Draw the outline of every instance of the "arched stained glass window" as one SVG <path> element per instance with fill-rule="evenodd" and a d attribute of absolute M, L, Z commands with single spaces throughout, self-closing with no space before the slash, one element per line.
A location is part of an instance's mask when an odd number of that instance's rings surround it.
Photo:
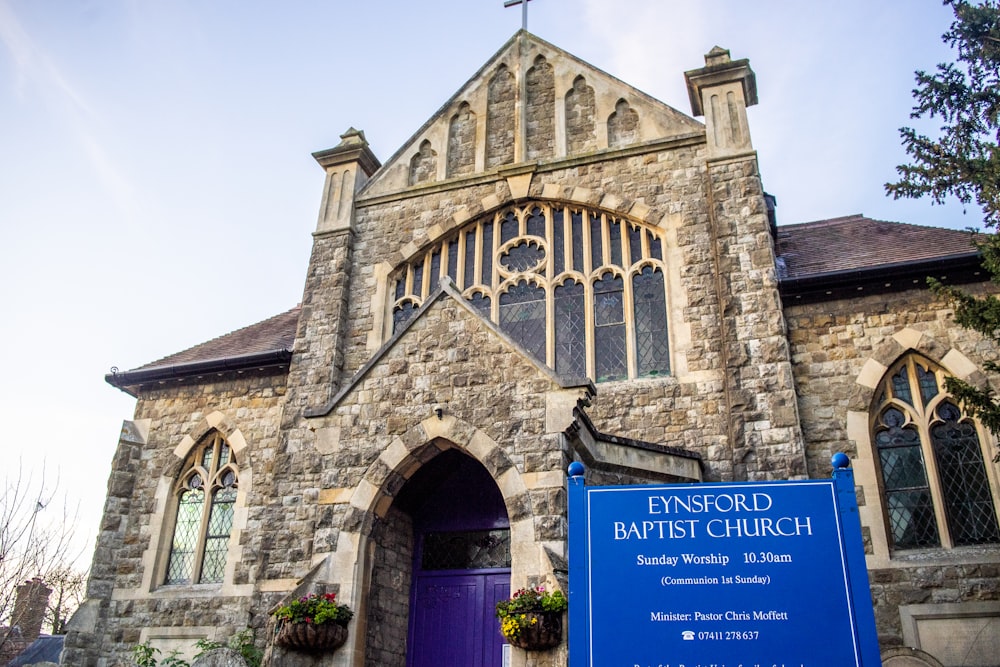
<path fill-rule="evenodd" d="M 569 377 L 586 377 L 586 312 L 585 289 L 583 283 L 568 281 L 554 288 L 555 313 L 556 357 L 555 369 L 559 374 Z"/>
<path fill-rule="evenodd" d="M 978 426 L 946 391 L 944 370 L 923 357 L 911 354 L 896 363 L 887 373 L 876 393 L 872 429 L 881 478 L 889 529 L 894 548 L 948 547 L 1000 542 L 996 503 Z"/>
<path fill-rule="evenodd" d="M 413 302 L 408 300 L 409 301 L 403 301 L 395 306 L 393 313 L 393 325 L 394 331 L 397 330 L 411 318 L 418 308 Z"/>
<path fill-rule="evenodd" d="M 645 266 L 642 271 L 633 275 L 633 295 L 635 319 L 635 346 L 637 361 L 637 375 L 642 376 L 652 376 L 669 373 L 669 352 L 667 342 L 666 319 L 666 306 L 664 296 L 664 281 L 663 272 L 651 266 Z"/>
<path fill-rule="evenodd" d="M 545 290 L 524 280 L 511 286 L 500 295 L 500 327 L 539 360 L 545 360 L 546 328 L 546 313 Z"/>
<path fill-rule="evenodd" d="M 623 282 L 621 278 L 612 274 L 606 274 L 594 283 L 593 290 L 594 296 L 595 350 L 597 382 L 620 379 L 627 377 L 627 367 L 625 333 L 625 314 Z"/>
<path fill-rule="evenodd" d="M 189 454 L 175 487 L 177 510 L 165 580 L 166 584 L 218 583 L 223 581 L 229 539 L 233 527 L 234 507 L 238 491 L 238 476 L 237 463 L 229 445 L 219 433 L 213 431 Z"/>
<path fill-rule="evenodd" d="M 501 209 L 469 224 L 429 246 L 393 272 L 390 286 L 393 333 L 400 330 L 444 277 L 449 275 L 474 307 L 497 324 L 540 361 L 564 375 L 606 381 L 666 375 L 670 370 L 663 232 L 596 209 L 537 201 Z"/>

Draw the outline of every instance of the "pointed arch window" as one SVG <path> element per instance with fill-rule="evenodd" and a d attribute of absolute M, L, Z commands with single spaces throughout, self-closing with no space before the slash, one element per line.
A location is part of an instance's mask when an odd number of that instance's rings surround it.
<path fill-rule="evenodd" d="M 586 314 L 585 291 L 583 284 L 569 279 L 556 287 L 554 291 L 556 348 L 555 367 L 557 372 L 568 377 L 586 377 Z"/>
<path fill-rule="evenodd" d="M 606 381 L 627 378 L 627 367 L 625 325 L 624 289 L 622 279 L 618 276 L 608 273 L 596 281 L 593 287 L 594 301 L 595 351 L 597 381 Z"/>
<path fill-rule="evenodd" d="M 225 568 L 230 536 L 233 528 L 234 508 L 238 492 L 238 468 L 235 456 L 226 440 L 216 431 L 206 436 L 188 456 L 174 488 L 177 509 L 165 581 L 169 585 L 222 582 Z"/>
<path fill-rule="evenodd" d="M 653 376 L 669 372 L 669 352 L 667 344 L 666 317 L 665 303 L 663 299 L 664 287 L 664 279 L 663 272 L 657 268 L 647 265 L 639 272 L 633 275 L 633 293 L 635 317 L 634 333 L 638 376 Z"/>
<path fill-rule="evenodd" d="M 540 361 L 569 377 L 592 377 L 601 382 L 665 375 L 670 373 L 663 231 L 595 209 L 541 201 L 501 209 L 463 227 L 398 268 L 392 276 L 392 333 L 400 330 L 444 277 L 449 276 L 475 308 L 498 325 Z"/>
<path fill-rule="evenodd" d="M 911 354 L 898 361 L 886 374 L 876 393 L 872 424 L 872 434 L 877 456 L 890 535 L 895 548 L 950 547 L 1000 542 L 995 481 L 991 476 L 982 430 L 945 389 L 945 370 L 920 355 Z"/>
<path fill-rule="evenodd" d="M 546 326 L 545 290 L 527 281 L 519 281 L 500 295 L 500 326 L 524 347 L 529 352 L 539 359 L 545 361 Z"/>

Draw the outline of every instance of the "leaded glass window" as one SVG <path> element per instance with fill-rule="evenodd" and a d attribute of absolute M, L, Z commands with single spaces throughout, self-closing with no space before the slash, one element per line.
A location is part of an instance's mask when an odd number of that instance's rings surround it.
<path fill-rule="evenodd" d="M 665 374 L 669 372 L 669 352 L 667 342 L 666 319 L 666 307 L 664 297 L 664 283 L 663 272 L 651 266 L 647 266 L 633 276 L 633 292 L 635 319 L 635 347 L 637 359 L 637 373 L 641 376 Z"/>
<path fill-rule="evenodd" d="M 212 432 L 189 454 L 175 488 L 175 496 L 177 505 L 170 553 L 165 580 L 165 584 L 219 583 L 223 580 L 229 541 L 233 526 L 234 508 L 238 492 L 238 476 L 237 463 L 230 447 L 220 434 Z"/>
<path fill-rule="evenodd" d="M 500 296 L 500 326 L 524 347 L 529 352 L 542 361 L 545 357 L 546 329 L 546 309 L 544 289 L 526 281 L 521 281 L 505 290 Z"/>
<path fill-rule="evenodd" d="M 626 378 L 627 363 L 625 344 L 624 301 L 623 281 L 620 277 L 609 274 L 594 282 L 595 356 L 596 360 L 597 382 Z"/>
<path fill-rule="evenodd" d="M 422 570 L 436 570 L 506 568 L 511 567 L 510 540 L 510 530 L 506 528 L 486 530 L 443 532 L 431 532 L 424 535 L 421 563 Z"/>
<path fill-rule="evenodd" d="M 546 202 L 531 202 L 498 210 L 431 244 L 393 273 L 390 286 L 393 334 L 402 329 L 445 275 L 451 277 L 473 307 L 495 323 L 531 354 L 563 375 L 607 381 L 667 375 L 670 371 L 666 272 L 662 231 L 594 209 Z"/>
<path fill-rule="evenodd" d="M 397 330 L 410 319 L 417 310 L 417 306 L 411 301 L 403 301 L 394 308 L 393 315 L 394 330 Z"/>
<path fill-rule="evenodd" d="M 555 370 L 566 377 L 586 377 L 586 349 L 585 345 L 586 327 L 586 306 L 584 285 L 574 281 L 568 281 L 554 289 L 555 316 L 556 356 Z"/>
<path fill-rule="evenodd" d="M 895 548 L 948 547 L 1000 542 L 996 502 L 979 427 L 947 392 L 944 383 L 945 371 L 922 356 L 908 355 L 889 370 L 877 391 L 872 430 L 881 477 L 888 528 Z"/>

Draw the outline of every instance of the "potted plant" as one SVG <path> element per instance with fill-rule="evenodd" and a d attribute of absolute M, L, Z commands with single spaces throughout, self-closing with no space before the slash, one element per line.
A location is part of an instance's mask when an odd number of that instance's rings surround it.
<path fill-rule="evenodd" d="M 342 645 L 346 640 L 348 623 L 353 616 L 352 610 L 348 606 L 336 603 L 336 595 L 332 593 L 318 594 L 313 593 L 279 606 L 273 613 L 278 623 L 274 642 L 279 646 L 304 651 L 314 652 L 331 651 Z"/>
<path fill-rule="evenodd" d="M 510 644 L 526 650 L 544 650 L 558 645 L 562 638 L 562 612 L 568 608 L 568 601 L 561 591 L 547 592 L 542 586 L 532 588 L 523 588 L 515 592 L 510 599 L 499 602 L 496 608 L 496 615 L 500 620 L 500 630 Z"/>

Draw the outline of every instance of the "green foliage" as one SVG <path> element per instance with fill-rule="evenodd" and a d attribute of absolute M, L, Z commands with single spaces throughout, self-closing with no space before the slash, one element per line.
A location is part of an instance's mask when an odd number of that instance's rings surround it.
<path fill-rule="evenodd" d="M 249 667 L 260 667 L 263 657 L 263 652 L 255 646 L 253 630 L 246 628 L 236 633 L 224 643 L 206 639 L 200 639 L 194 644 L 198 650 L 196 658 L 212 650 L 219 648 L 229 648 L 239 653 L 243 658 Z M 172 652 L 160 661 L 155 657 L 162 652 L 153 647 L 147 642 L 133 647 L 132 652 L 132 657 L 136 667 L 189 667 L 189 663 L 179 657 L 177 651 Z"/>
<path fill-rule="evenodd" d="M 545 611 L 560 612 L 568 609 L 568 602 L 561 591 L 548 592 L 541 586 L 535 588 L 521 589 L 515 592 L 510 599 L 499 602 L 496 607 L 496 616 L 501 619 L 516 614 L 527 612 L 538 612 Z"/>
<path fill-rule="evenodd" d="M 916 71 L 915 105 L 911 117 L 938 119 L 942 122 L 938 137 L 933 139 L 910 128 L 900 129 L 902 143 L 913 162 L 896 168 L 901 180 L 885 185 L 887 192 L 895 198 L 919 198 L 928 195 L 934 203 L 943 203 L 948 196 L 954 196 L 964 204 L 974 203 L 982 209 L 985 232 L 974 234 L 973 240 L 994 283 L 1000 284 L 1000 110 L 1000 8 L 996 0 L 944 0 L 954 11 L 955 19 L 942 39 L 956 51 L 956 62 L 939 64 L 933 74 Z M 957 323 L 1000 344 L 1000 299 L 994 296 L 976 297 L 962 290 L 928 279 L 933 290 L 953 303 Z M 989 389 L 979 389 L 953 377 L 947 381 L 947 389 L 995 435 L 1000 435 L 1000 404 Z M 986 364 L 986 371 L 993 372 L 1000 370 L 996 364 Z"/>
<path fill-rule="evenodd" d="M 525 628 L 539 623 L 537 617 L 532 616 L 531 612 L 562 612 L 568 608 L 568 602 L 561 591 L 547 592 L 543 587 L 520 589 L 513 594 L 510 599 L 499 602 L 496 607 L 496 615 L 500 620 L 500 631 L 507 639 L 512 641 L 517 639 Z"/>
<path fill-rule="evenodd" d="M 886 185 L 887 192 L 894 197 L 918 198 L 927 195 L 936 203 L 942 203 L 949 194 L 966 204 L 974 201 L 983 209 L 985 226 L 995 228 L 1000 222 L 1000 57 L 1000 11 L 995 0 L 972 2 L 965 0 L 945 0 L 953 9 L 956 18 L 942 39 L 956 50 L 958 62 L 939 64 L 934 73 L 916 72 L 915 104 L 911 117 L 941 119 L 940 136 L 933 139 L 908 127 L 900 130 L 904 147 L 913 160 L 911 164 L 896 167 L 901 180 Z"/>
<path fill-rule="evenodd" d="M 189 663 L 178 657 L 178 651 L 173 651 L 159 662 L 156 657 L 161 651 L 151 646 L 147 642 L 135 646 L 132 650 L 132 657 L 137 667 L 189 667 Z"/>
<path fill-rule="evenodd" d="M 309 594 L 280 607 L 273 614 L 278 619 L 293 623 L 306 623 L 321 624 L 333 622 L 345 626 L 353 616 L 353 612 L 348 606 L 337 603 L 335 594 Z"/>
<path fill-rule="evenodd" d="M 252 630 L 245 628 L 235 634 L 225 643 L 204 639 L 199 640 L 195 645 L 199 650 L 195 657 L 199 657 L 209 651 L 219 648 L 229 648 L 239 653 L 249 667 L 260 667 L 263 657 L 263 652 L 254 643 L 254 635 Z"/>
<path fill-rule="evenodd" d="M 133 660 L 137 667 L 157 667 L 156 654 L 160 653 L 159 649 L 154 648 L 147 642 L 133 646 L 132 653 Z"/>
<path fill-rule="evenodd" d="M 173 651 L 164 658 L 159 667 L 190 667 L 189 663 L 178 656 L 179 651 Z"/>

